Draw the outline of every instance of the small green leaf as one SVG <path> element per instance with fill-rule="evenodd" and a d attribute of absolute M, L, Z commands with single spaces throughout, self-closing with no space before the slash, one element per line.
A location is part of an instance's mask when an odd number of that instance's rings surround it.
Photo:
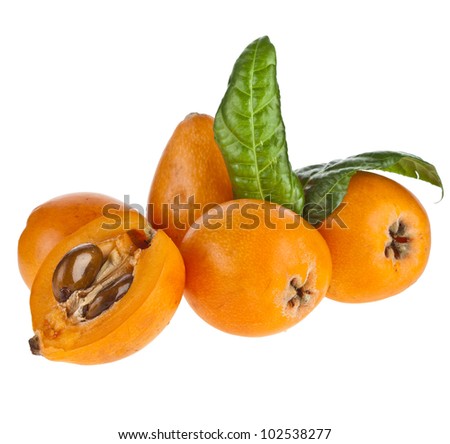
<path fill-rule="evenodd" d="M 276 51 L 268 37 L 263 37 L 256 40 L 245 49 L 236 62 L 229 80 L 228 87 L 215 117 L 214 127 L 215 137 L 226 163 L 232 184 L 235 198 L 252 198 L 275 202 L 285 206 L 301 214 L 304 200 L 302 186 L 289 161 L 288 156 L 285 129 L 281 114 L 279 89 L 276 77 Z"/>
<path fill-rule="evenodd" d="M 431 164 L 416 156 L 408 153 L 388 151 L 375 151 L 361 154 L 340 160 L 335 160 L 328 163 L 313 165 L 297 170 L 296 172 L 302 183 L 305 195 L 305 204 L 302 216 L 314 225 L 322 221 L 338 207 L 345 195 L 351 178 L 358 170 L 379 170 L 396 173 L 428 182 L 441 188 L 443 197 L 443 185 L 435 167 Z"/>

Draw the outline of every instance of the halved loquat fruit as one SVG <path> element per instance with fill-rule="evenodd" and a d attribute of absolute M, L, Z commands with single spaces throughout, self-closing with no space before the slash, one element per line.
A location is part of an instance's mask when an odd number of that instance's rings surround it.
<path fill-rule="evenodd" d="M 186 280 L 185 297 L 197 314 L 212 326 L 229 333 L 246 336 L 263 336 L 283 331 L 296 324 L 312 311 L 325 295 L 331 276 L 331 260 L 328 248 L 320 234 L 297 214 L 277 204 L 252 199 L 239 199 L 220 204 L 203 214 L 189 230 L 180 247 L 186 265 Z"/>
<path fill-rule="evenodd" d="M 30 300 L 33 328 L 35 335 L 30 341 L 32 353 L 41 355 L 51 360 L 71 362 L 81 364 L 96 364 L 118 360 L 139 350 L 159 334 L 169 322 L 178 307 L 184 287 L 184 265 L 178 249 L 163 231 L 155 232 L 138 212 L 131 211 L 118 223 L 112 224 L 110 218 L 102 217 L 92 221 L 64 239 L 49 253 L 39 270 L 32 287 Z"/>
<path fill-rule="evenodd" d="M 430 225 L 425 209 L 411 192 L 398 183 L 382 175 L 366 172 L 357 172 L 351 179 L 347 193 L 342 203 L 322 224 L 319 230 L 329 246 L 333 263 L 333 273 L 327 296 L 338 301 L 347 302 L 369 302 L 389 297 L 399 293 L 415 282 L 423 272 L 427 263 L 430 251 L 431 241 Z"/>

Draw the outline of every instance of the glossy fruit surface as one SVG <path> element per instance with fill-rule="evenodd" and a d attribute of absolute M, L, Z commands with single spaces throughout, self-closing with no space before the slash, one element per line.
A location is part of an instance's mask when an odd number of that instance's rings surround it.
<path fill-rule="evenodd" d="M 87 193 L 75 193 L 59 196 L 46 202 L 34 209 L 27 220 L 27 224 L 21 235 L 18 245 L 18 262 L 21 276 L 30 289 L 35 276 L 44 259 L 54 246 L 64 238 L 95 218 L 102 216 L 104 211 L 113 212 L 124 208 L 124 203 L 103 194 Z"/>
<path fill-rule="evenodd" d="M 81 364 L 98 364 L 118 360 L 139 350 L 157 336 L 170 321 L 179 304 L 184 286 L 184 264 L 178 249 L 163 231 L 154 232 L 142 216 L 132 210 L 127 221 L 114 228 L 110 228 L 110 219 L 103 217 L 92 221 L 64 239 L 49 253 L 39 270 L 32 287 L 30 301 L 34 337 L 29 341 L 32 351 L 51 360 L 64 361 Z M 77 286 L 70 288 L 70 293 L 64 298 L 57 297 L 67 284 L 69 275 L 75 270 L 82 272 L 89 269 L 92 262 L 97 270 L 97 252 L 85 246 L 97 245 L 104 254 L 103 263 L 94 281 L 91 276 L 84 282 L 76 278 Z M 66 271 L 55 273 L 59 266 Z M 147 241 L 136 242 L 139 238 Z"/>
<path fill-rule="evenodd" d="M 148 198 L 148 217 L 153 227 L 163 229 L 178 246 L 190 226 L 205 210 L 205 206 L 230 200 L 233 196 L 229 176 L 221 153 L 214 139 L 213 124 L 213 117 L 203 114 L 191 113 L 176 128 L 163 153 L 155 173 Z"/>
<path fill-rule="evenodd" d="M 257 200 L 241 199 L 223 203 L 205 213 L 187 233 L 180 247 L 186 266 L 186 280 L 185 297 L 197 314 L 214 327 L 229 333 L 247 336 L 263 336 L 283 331 L 296 324 L 314 309 L 326 293 L 331 275 L 331 260 L 327 245 L 319 233 L 300 217 L 291 211 L 278 205 Z"/>
<path fill-rule="evenodd" d="M 352 178 L 346 195 L 341 205 L 328 217 L 319 230 L 329 245 L 333 263 L 333 274 L 327 297 L 344 302 L 367 302 L 381 299 L 398 294 L 415 282 L 425 269 L 429 256 L 431 244 L 430 224 L 424 208 L 411 192 L 395 181 L 381 175 L 367 172 L 358 172 Z"/>

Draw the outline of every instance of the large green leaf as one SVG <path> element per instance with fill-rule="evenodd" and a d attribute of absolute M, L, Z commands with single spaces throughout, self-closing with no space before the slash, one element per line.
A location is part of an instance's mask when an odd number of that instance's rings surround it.
<path fill-rule="evenodd" d="M 253 198 L 279 203 L 301 214 L 304 200 L 302 187 L 300 181 L 289 163 L 284 125 L 281 114 L 279 89 L 276 77 L 276 51 L 268 37 L 263 37 L 256 40 L 245 49 L 236 62 L 229 80 L 228 87 L 215 117 L 214 130 L 216 140 L 221 150 L 226 163 L 232 184 L 235 198 Z"/>
<path fill-rule="evenodd" d="M 431 164 L 416 156 L 408 153 L 388 151 L 377 151 L 359 154 L 346 159 L 336 160 L 323 164 L 312 165 L 296 171 L 303 185 L 305 196 L 305 204 L 302 216 L 314 225 L 322 221 L 338 207 L 345 195 L 351 178 L 358 170 L 379 170 L 396 173 L 428 182 L 441 188 L 443 196 L 443 185 L 435 167 Z"/>

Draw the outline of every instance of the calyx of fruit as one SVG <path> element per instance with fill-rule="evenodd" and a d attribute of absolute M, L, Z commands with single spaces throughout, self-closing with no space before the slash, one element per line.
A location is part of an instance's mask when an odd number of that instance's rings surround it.
<path fill-rule="evenodd" d="M 286 312 L 289 315 L 293 316 L 297 316 L 302 307 L 308 306 L 311 300 L 311 296 L 313 291 L 307 284 L 308 276 L 303 283 L 299 276 L 295 276 L 290 280 L 289 284 L 289 288 L 287 293 Z"/>
<path fill-rule="evenodd" d="M 389 231 L 389 235 L 390 239 L 387 244 L 385 248 L 385 257 L 393 259 L 398 260 L 403 258 L 407 256 L 409 250 L 409 246 L 410 238 L 407 233 L 407 229 L 405 224 L 402 220 L 398 220 L 390 226 Z"/>

